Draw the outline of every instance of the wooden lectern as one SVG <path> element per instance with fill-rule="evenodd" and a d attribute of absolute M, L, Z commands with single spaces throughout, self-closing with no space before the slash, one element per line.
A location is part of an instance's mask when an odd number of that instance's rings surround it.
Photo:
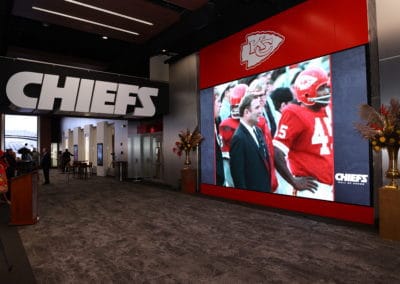
<path fill-rule="evenodd" d="M 400 189 L 390 189 L 383 187 L 379 189 L 379 233 L 381 238 L 395 240 L 400 240 Z"/>
<path fill-rule="evenodd" d="M 197 174 L 196 169 L 182 169 L 181 172 L 182 181 L 181 186 L 183 192 L 191 193 L 195 193 L 196 192 L 197 182 Z"/>
<path fill-rule="evenodd" d="M 13 178 L 11 180 L 11 216 L 10 225 L 28 225 L 37 223 L 38 219 L 38 209 L 37 205 L 38 201 L 38 171 L 32 171 Z"/>

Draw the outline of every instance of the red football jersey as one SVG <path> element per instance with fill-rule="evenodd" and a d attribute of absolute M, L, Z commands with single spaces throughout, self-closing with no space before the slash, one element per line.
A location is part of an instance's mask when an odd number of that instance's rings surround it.
<path fill-rule="evenodd" d="M 219 132 L 221 136 L 222 140 L 222 144 L 221 151 L 224 152 L 229 152 L 232 138 L 237 128 L 239 127 L 240 121 L 239 119 L 236 119 L 229 117 L 228 118 L 222 121 L 219 126 Z"/>
<path fill-rule="evenodd" d="M 283 151 L 288 158 L 289 167 L 294 176 L 310 176 L 325 184 L 333 184 L 333 147 L 332 124 L 332 119 L 328 108 L 323 108 L 316 112 L 302 106 L 291 104 L 283 110 L 278 129 L 274 139 L 274 145 Z"/>

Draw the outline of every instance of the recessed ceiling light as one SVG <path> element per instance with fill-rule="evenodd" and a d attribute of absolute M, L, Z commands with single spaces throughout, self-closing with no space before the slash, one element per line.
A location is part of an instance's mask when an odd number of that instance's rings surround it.
<path fill-rule="evenodd" d="M 32 9 L 60 16 L 68 18 L 75 20 L 84 22 L 92 24 L 119 31 L 135 35 L 139 35 L 139 33 L 112 26 L 89 20 L 87 19 L 81 18 L 66 14 L 57 12 L 55 11 L 49 10 L 34 6 L 32 6 Z"/>
<path fill-rule="evenodd" d="M 106 13 L 116 16 L 122 17 L 133 21 L 139 22 L 144 24 L 153 26 L 154 24 L 150 22 L 140 19 L 115 12 L 108 10 L 95 6 L 84 3 L 78 1 L 72 0 L 65 0 L 63 1 L 78 5 L 88 8 L 92 9 Z"/>
<path fill-rule="evenodd" d="M 102 36 L 102 39 L 107 40 L 109 38 L 106 36 Z"/>

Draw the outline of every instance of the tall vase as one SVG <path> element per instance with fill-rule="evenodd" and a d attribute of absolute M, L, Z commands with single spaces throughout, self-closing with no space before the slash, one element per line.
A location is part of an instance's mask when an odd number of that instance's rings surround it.
<path fill-rule="evenodd" d="M 185 150 L 185 157 L 184 168 L 182 169 L 190 169 L 191 167 L 191 162 L 190 157 L 189 153 L 190 155 L 190 150 Z"/>
<path fill-rule="evenodd" d="M 399 187 L 396 181 L 396 179 L 400 178 L 400 173 L 397 166 L 398 162 L 398 157 L 399 145 L 392 145 L 394 146 L 389 146 L 386 148 L 388 153 L 389 159 L 389 167 L 387 171 L 386 172 L 386 177 L 390 179 L 391 180 L 389 184 L 384 186 L 386 187 L 384 188 L 396 190 L 400 188 Z"/>

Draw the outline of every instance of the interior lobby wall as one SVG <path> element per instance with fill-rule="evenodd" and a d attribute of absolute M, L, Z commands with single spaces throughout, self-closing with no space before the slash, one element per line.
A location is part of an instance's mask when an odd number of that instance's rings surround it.
<path fill-rule="evenodd" d="M 84 146 L 83 148 L 84 142 L 84 137 L 83 128 L 79 127 L 75 127 L 73 130 L 73 143 L 74 147 L 76 144 L 78 147 L 78 155 L 77 160 L 80 161 L 84 160 Z M 75 148 L 71 149 L 74 150 L 74 149 Z M 75 154 L 75 152 L 72 153 Z"/>
<path fill-rule="evenodd" d="M 387 105 L 392 97 L 399 99 L 400 95 L 400 82 L 399 78 L 400 70 L 400 19 L 398 11 L 400 10 L 400 1 L 396 0 L 375 0 L 376 10 L 377 37 L 378 47 L 379 69 L 379 93 L 380 103 Z M 382 157 L 382 164 L 374 164 L 374 171 L 379 173 L 384 184 L 389 183 L 385 176 L 385 173 L 388 167 L 388 157 L 386 153 L 382 153 Z M 373 154 L 376 155 L 381 155 L 381 154 Z"/>
<path fill-rule="evenodd" d="M 89 124 L 84 126 L 85 148 L 86 146 L 86 139 L 89 142 L 87 146 L 88 147 L 89 161 L 93 163 L 93 167 L 97 165 L 96 146 L 96 127 L 92 126 L 94 125 Z M 85 159 L 86 161 L 86 156 Z"/>
<path fill-rule="evenodd" d="M 141 167 L 140 160 L 140 150 L 139 152 L 140 146 L 140 136 L 137 132 L 137 128 L 140 122 L 136 121 L 132 120 L 133 121 L 128 121 L 127 133 L 128 137 L 128 156 L 127 160 L 128 164 L 127 173 L 128 178 L 137 178 L 142 176 L 140 171 Z"/>
<path fill-rule="evenodd" d="M 128 121 L 122 120 L 124 121 L 114 121 L 115 141 L 115 160 L 118 161 L 127 161 L 128 159 Z"/>
<path fill-rule="evenodd" d="M 150 63 L 149 61 L 150 69 L 150 80 L 159 81 L 163 81 L 168 82 L 169 80 L 169 65 L 164 63 L 168 58 L 169 60 L 169 56 L 165 55 L 157 55 L 159 56 L 154 56 L 150 58 Z"/>
<path fill-rule="evenodd" d="M 178 138 L 178 133 L 183 130 L 189 129 L 192 131 L 198 123 L 198 55 L 193 53 L 177 62 L 170 64 L 169 75 L 170 90 L 169 91 L 169 114 L 164 116 L 163 121 L 163 155 L 164 165 L 169 165 L 164 167 L 164 172 L 165 182 L 173 187 L 178 187 L 181 175 L 180 171 L 183 167 L 184 161 L 184 157 L 178 157 L 172 150 Z M 197 168 L 197 162 L 195 153 L 192 153 L 192 168 Z"/>
<path fill-rule="evenodd" d="M 97 174 L 101 176 L 105 176 L 108 174 L 113 174 L 112 156 L 111 153 L 115 153 L 115 160 L 120 161 L 128 161 L 128 120 L 111 120 L 90 118 L 68 117 L 61 118 L 61 132 L 66 133 L 70 130 L 91 126 L 92 131 L 86 132 L 95 138 L 89 137 L 91 152 L 91 158 L 94 165 L 97 165 L 97 143 L 103 143 L 103 166 L 97 167 Z M 82 130 L 81 140 L 77 138 L 69 139 L 69 151 L 73 154 L 73 146 L 76 141 L 81 145 L 78 149 L 80 159 L 84 157 L 84 132 Z M 112 135 L 114 135 L 114 149 L 112 146 Z"/>
<path fill-rule="evenodd" d="M 108 157 L 106 149 L 110 149 L 105 140 L 106 133 L 107 129 L 107 126 L 105 121 L 100 121 L 102 122 L 97 123 L 96 140 L 97 144 L 101 143 L 103 146 L 103 164 L 101 165 L 97 165 L 96 172 L 98 176 L 106 176 L 107 174 L 107 170 L 106 166 L 108 163 Z"/>

